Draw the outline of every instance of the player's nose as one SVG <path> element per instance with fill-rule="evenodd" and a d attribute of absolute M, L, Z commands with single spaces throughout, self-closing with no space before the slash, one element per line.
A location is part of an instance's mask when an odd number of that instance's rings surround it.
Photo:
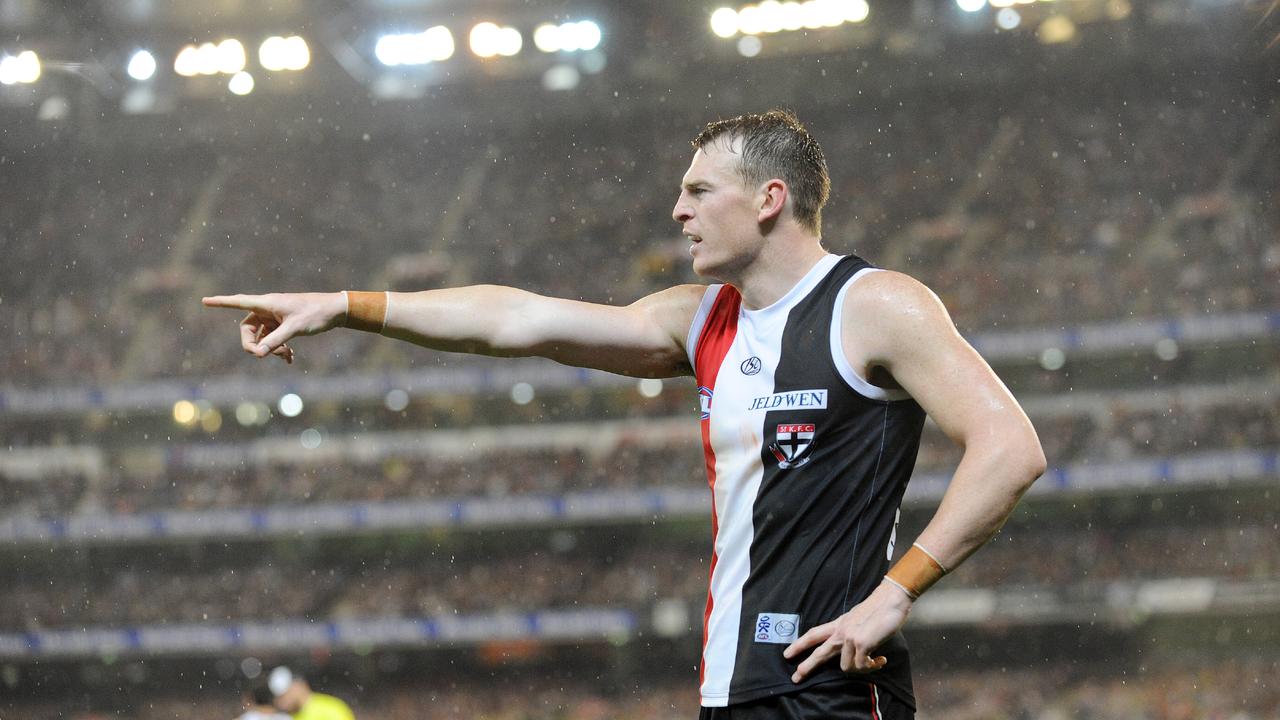
<path fill-rule="evenodd" d="M 693 217 L 692 212 L 688 205 L 683 202 L 683 197 L 681 197 L 674 206 L 672 214 L 673 219 L 677 222 L 683 224 Z"/>

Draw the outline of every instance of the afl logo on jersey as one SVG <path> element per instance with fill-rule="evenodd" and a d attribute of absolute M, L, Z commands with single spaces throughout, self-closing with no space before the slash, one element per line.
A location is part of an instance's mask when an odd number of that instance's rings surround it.
<path fill-rule="evenodd" d="M 777 459 L 779 468 L 787 469 L 804 465 L 811 459 L 807 454 L 811 448 L 817 425 L 811 424 L 779 424 L 776 429 L 775 441 L 769 448 Z"/>
<path fill-rule="evenodd" d="M 711 405 L 713 394 L 712 390 L 704 386 L 699 386 L 698 391 L 701 415 L 701 420 L 706 420 L 710 418 Z"/>
<path fill-rule="evenodd" d="M 755 356 L 752 356 L 742 362 L 740 366 L 741 372 L 745 375 L 750 376 L 758 374 L 762 368 L 762 363 L 759 357 Z"/>

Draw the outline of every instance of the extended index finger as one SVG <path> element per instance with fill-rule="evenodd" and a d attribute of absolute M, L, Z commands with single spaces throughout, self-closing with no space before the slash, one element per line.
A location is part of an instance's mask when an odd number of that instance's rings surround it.
<path fill-rule="evenodd" d="M 202 298 L 203 305 L 210 307 L 220 307 L 250 310 L 267 310 L 264 296 L 258 295 L 235 294 L 231 295 L 207 296 Z"/>

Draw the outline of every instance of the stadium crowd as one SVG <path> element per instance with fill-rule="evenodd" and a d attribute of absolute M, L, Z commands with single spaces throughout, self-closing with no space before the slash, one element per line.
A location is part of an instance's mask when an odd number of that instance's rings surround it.
<path fill-rule="evenodd" d="M 180 555 L 99 567 L 90 562 L 71 563 L 65 570 L 41 573 L 36 577 L 10 572 L 0 604 L 0 630 L 269 620 L 439 616 L 509 610 L 534 610 L 608 606 L 642 610 L 660 599 L 678 598 L 696 608 L 705 595 L 709 541 L 701 537 L 679 540 L 625 536 L 601 541 L 590 535 L 562 546 L 539 547 L 540 541 L 512 541 L 506 548 L 441 550 L 426 544 L 410 559 L 376 550 L 343 558 L 304 553 L 292 558 L 243 556 L 197 560 Z M 1082 513 L 1082 524 L 1046 528 L 1039 524 L 1019 523 L 1007 528 L 974 559 L 947 579 L 948 588 L 1001 588 L 1018 591 L 1057 587 L 1073 592 L 1092 592 L 1114 582 L 1193 577 L 1239 581 L 1280 580 L 1280 545 L 1274 542 L 1274 518 L 1250 516 L 1231 526 L 1203 522 L 1175 526 L 1156 522 L 1118 525 L 1091 521 Z"/>
<path fill-rule="evenodd" d="M 0 372 L 11 384 L 42 386 L 227 373 L 244 362 L 224 314 L 200 310 L 194 299 L 206 292 L 394 287 L 406 289 L 479 282 L 510 283 L 545 293 L 622 303 L 672 283 L 690 280 L 685 247 L 669 217 L 674 187 L 689 159 L 684 140 L 707 119 L 700 110 L 682 115 L 664 110 L 629 122 L 528 129 L 500 140 L 460 129 L 370 142 L 335 136 L 320 146 L 279 148 L 249 156 L 226 152 L 97 151 L 89 158 L 19 158 L 0 191 L 32 201 L 0 205 L 0 243 L 17 253 L 0 271 L 4 306 Z M 1262 158 L 1279 154 L 1275 134 L 1249 144 L 1267 123 L 1266 108 L 1245 92 L 1219 87 L 1189 91 L 1185 99 L 1116 92 L 1063 114 L 1066 99 L 912 95 L 910 101 L 862 107 L 853 119 L 839 102 L 804 112 L 831 159 L 834 192 L 825 233 L 832 251 L 856 251 L 887 267 L 914 273 L 939 291 L 963 330 L 1070 324 L 1092 320 L 1158 317 L 1280 307 L 1280 177 Z M 421 358 L 401 347 L 360 354 L 349 337 L 330 341 L 307 359 L 310 372 L 339 372 L 364 366 L 403 367 Z M 1221 143 L 1187 143 L 1184 138 L 1211 133 Z"/>
<path fill-rule="evenodd" d="M 1126 667 L 1105 672 L 1075 664 L 999 672 L 962 670 L 921 672 L 915 681 L 920 720 L 1063 720 L 1081 718 L 1092 720 L 1277 720 L 1280 716 L 1280 690 L 1273 679 L 1280 673 L 1273 659 L 1244 656 L 1220 660 L 1172 663 L 1159 670 Z M 483 684 L 436 677 L 415 685 L 393 684 L 366 686 L 361 693 L 345 692 L 358 716 L 391 720 L 685 720 L 698 713 L 693 673 L 683 682 L 671 679 L 611 692 L 581 681 L 545 683 L 491 681 Z M 240 713 L 234 692 L 212 689 L 198 697 L 158 695 L 139 707 L 110 715 L 131 720 L 165 720 L 176 717 L 232 718 Z M 52 716 L 70 720 L 100 720 L 107 715 L 75 711 L 73 700 L 21 706 L 5 716 L 13 720 L 43 720 Z"/>
<path fill-rule="evenodd" d="M 504 497 L 520 495 L 553 495 L 585 490 L 695 487 L 705 482 L 695 428 L 691 424 L 688 433 L 662 442 L 621 441 L 615 448 L 567 447 L 494 449 L 472 457 L 437 458 L 426 453 L 402 454 L 389 448 L 383 456 L 359 460 L 325 455 L 315 461 L 246 460 L 238 465 L 208 465 L 200 462 L 200 445 L 166 445 L 159 461 L 132 460 L 130 452 L 155 457 L 156 445 L 111 450 L 106 474 L 92 479 L 67 472 L 47 475 L 40 482 L 0 476 L 0 519 L 17 516 L 55 518 L 90 512 L 133 513 L 171 509 L 193 510 L 335 502 L 383 502 L 407 498 Z M 1198 452 L 1280 448 L 1280 398 L 1260 398 L 1248 403 L 1229 402 L 1192 409 L 1136 410 L 1116 401 L 1105 415 L 1067 413 L 1033 418 L 1052 466 L 1062 468 L 1084 463 L 1116 462 L 1141 458 L 1171 458 Z M 917 474 L 948 473 L 959 460 L 959 449 L 930 423 L 922 441 Z M 296 436 L 276 436 L 280 443 L 294 445 Z M 643 420 L 633 429 L 643 435 Z"/>

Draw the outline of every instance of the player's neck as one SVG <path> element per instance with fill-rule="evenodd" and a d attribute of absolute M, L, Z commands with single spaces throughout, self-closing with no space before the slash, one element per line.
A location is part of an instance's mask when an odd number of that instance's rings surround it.
<path fill-rule="evenodd" d="M 742 294 L 744 308 L 752 310 L 768 307 L 786 295 L 827 253 L 821 246 L 818 237 L 804 236 L 791 239 L 785 242 L 774 242 L 768 243 L 757 260 L 744 270 L 738 281 L 732 283 Z"/>

